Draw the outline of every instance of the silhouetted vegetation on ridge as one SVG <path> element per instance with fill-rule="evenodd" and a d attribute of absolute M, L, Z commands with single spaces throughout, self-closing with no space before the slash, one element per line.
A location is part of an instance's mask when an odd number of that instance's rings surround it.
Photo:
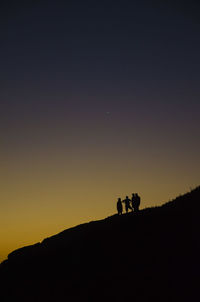
<path fill-rule="evenodd" d="M 37 244 L 19 249 L 9 254 L 8 260 L 3 262 L 0 267 L 0 283 L 2 287 L 1 295 L 5 301 L 99 301 L 192 301 L 196 299 L 200 265 L 199 258 L 200 251 L 199 240 L 200 221 L 199 217 L 200 203 L 200 187 L 197 188 L 186 194 L 178 197 L 173 201 L 167 203 L 160 207 L 150 208 L 142 210 L 137 213 L 130 213 L 122 215 L 114 215 L 105 219 L 84 224 L 68 229 Z"/>

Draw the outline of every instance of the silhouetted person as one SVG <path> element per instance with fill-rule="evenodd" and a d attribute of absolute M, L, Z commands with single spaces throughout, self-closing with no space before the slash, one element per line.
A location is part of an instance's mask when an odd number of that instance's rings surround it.
<path fill-rule="evenodd" d="M 131 205 L 133 210 L 135 207 L 135 195 L 137 194 L 133 193 L 132 192 Z"/>
<path fill-rule="evenodd" d="M 126 213 L 128 213 L 128 209 L 132 210 L 131 206 L 130 205 L 130 201 L 131 201 L 128 197 L 128 196 L 125 197 L 127 198 L 122 201 L 125 203 L 125 207 Z"/>
<path fill-rule="evenodd" d="M 138 212 L 139 210 L 140 203 L 141 199 L 139 195 L 136 193 L 135 195 L 133 192 L 132 197 L 132 206 L 134 210 L 134 212 Z"/>
<path fill-rule="evenodd" d="M 123 209 L 121 198 L 118 198 L 117 205 L 117 207 L 118 215 L 122 215 Z"/>

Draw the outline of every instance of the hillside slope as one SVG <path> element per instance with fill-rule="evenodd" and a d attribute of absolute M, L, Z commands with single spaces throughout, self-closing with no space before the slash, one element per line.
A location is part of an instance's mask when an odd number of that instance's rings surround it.
<path fill-rule="evenodd" d="M 0 267 L 1 297 L 5 301 L 110 301 L 181 301 L 196 300 L 200 266 L 199 257 L 200 253 L 199 242 L 200 217 L 199 213 L 200 207 L 200 186 L 194 190 L 160 207 L 145 209 L 136 214 L 132 213 L 121 216 L 114 215 L 103 220 L 88 223 L 66 230 L 39 243 L 14 251 L 8 256 L 8 260 L 2 263 Z"/>

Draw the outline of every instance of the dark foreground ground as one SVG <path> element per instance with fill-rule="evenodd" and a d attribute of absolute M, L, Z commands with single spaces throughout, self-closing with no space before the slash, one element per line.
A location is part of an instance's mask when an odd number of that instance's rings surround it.
<path fill-rule="evenodd" d="M 177 198 L 161 207 L 143 210 L 137 214 L 131 213 L 120 217 L 116 215 L 101 221 L 92 222 L 69 229 L 40 243 L 14 251 L 8 256 L 8 260 L 2 263 L 0 267 L 0 297 L 2 302 L 17 301 L 35 302 L 40 301 L 67 301 L 71 302 L 76 301 L 162 301 L 198 301 L 198 289 L 200 277 L 200 248 L 199 241 L 200 217 L 199 213 L 200 207 L 200 186 L 198 188 L 187 194 Z"/>

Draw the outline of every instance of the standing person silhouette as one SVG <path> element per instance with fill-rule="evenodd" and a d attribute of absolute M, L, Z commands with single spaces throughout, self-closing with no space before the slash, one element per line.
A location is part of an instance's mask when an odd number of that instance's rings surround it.
<path fill-rule="evenodd" d="M 125 207 L 126 213 L 128 213 L 128 209 L 132 210 L 131 206 L 130 205 L 130 201 L 131 201 L 128 197 L 127 195 L 126 198 L 122 201 L 125 203 Z"/>
<path fill-rule="evenodd" d="M 118 215 L 122 215 L 123 210 L 122 201 L 121 203 L 121 198 L 118 198 L 117 205 L 117 207 Z"/>
<path fill-rule="evenodd" d="M 134 212 L 138 212 L 139 210 L 140 203 L 141 199 L 139 195 L 136 193 L 132 198 L 132 205 L 134 209 Z"/>
<path fill-rule="evenodd" d="M 135 195 L 137 194 L 133 193 L 132 194 L 131 203 L 132 209 L 134 209 L 135 212 Z"/>

